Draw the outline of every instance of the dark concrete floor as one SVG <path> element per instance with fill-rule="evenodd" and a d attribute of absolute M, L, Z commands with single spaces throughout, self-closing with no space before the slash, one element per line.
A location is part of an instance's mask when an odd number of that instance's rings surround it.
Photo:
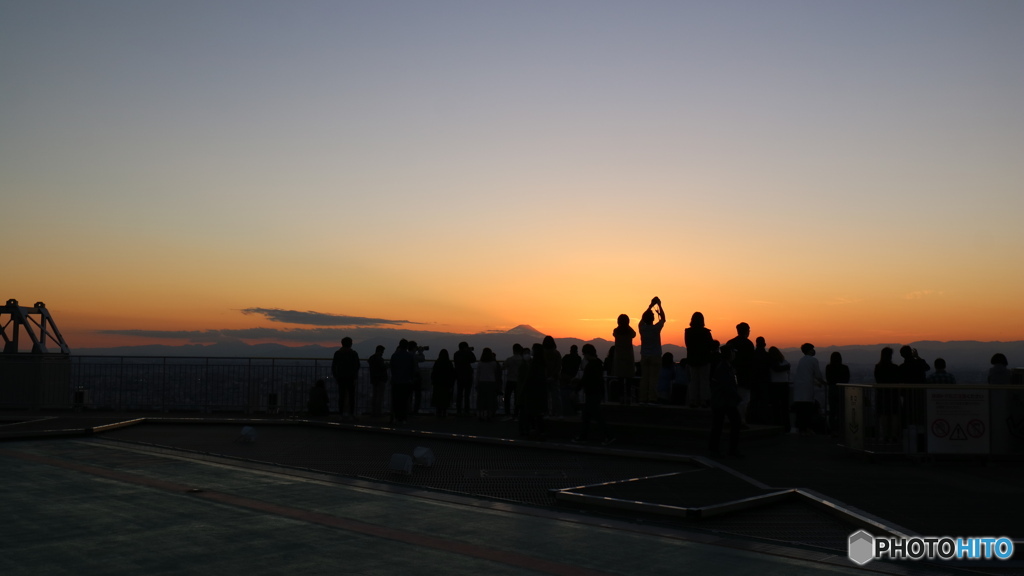
<path fill-rule="evenodd" d="M 283 566 L 316 573 L 330 569 L 370 574 L 434 572 L 429 562 L 443 562 L 446 571 L 482 571 L 479 562 L 497 563 L 499 573 L 681 573 L 683 567 L 721 572 L 856 571 L 832 538 L 812 539 L 805 534 L 847 530 L 848 524 L 798 526 L 809 516 L 806 510 L 762 507 L 737 520 L 736 515 L 698 521 L 668 522 L 652 516 L 577 509 L 553 502 L 548 487 L 598 483 L 617 478 L 679 474 L 640 488 L 652 500 L 687 506 L 679 492 L 707 494 L 719 489 L 724 500 L 763 491 L 799 488 L 897 532 L 931 535 L 1024 537 L 1021 461 L 873 459 L 846 451 L 829 438 L 755 434 L 743 439 L 744 458 L 705 459 L 706 442 L 698 435 L 667 443 L 632 435 L 609 446 L 570 444 L 577 422 L 553 421 L 544 443 L 519 441 L 515 423 L 417 416 L 405 430 L 390 431 L 380 419 L 306 424 L 274 418 L 216 420 L 207 416 L 170 421 L 167 414 L 5 413 L 0 417 L 0 459 L 5 470 L 1 500 L 12 521 L 5 523 L 0 570 L 5 574 L 199 573 L 211 568 L 232 573 L 268 573 Z M 439 469 L 410 478 L 391 476 L 384 465 L 391 453 L 426 443 L 436 447 Z M 946 572 L 945 567 L 874 562 L 868 568 L 889 573 Z M 323 553 L 353 535 L 361 543 L 339 556 Z M 242 425 L 251 425 L 259 432 L 256 443 L 236 442 Z M 139 415 L 148 421 L 99 433 L 98 426 L 131 420 Z M 1021 568 L 1017 561 L 982 569 L 1010 574 Z M 736 528 L 728 523 L 760 526 L 761 534 Z M 730 474 L 730 481 L 716 481 L 707 470 Z M 344 564 L 344 556 L 359 557 L 358 568 Z M 376 533 L 384 529 L 404 531 L 400 535 Z M 417 509 L 415 522 L 404 510 Z"/>

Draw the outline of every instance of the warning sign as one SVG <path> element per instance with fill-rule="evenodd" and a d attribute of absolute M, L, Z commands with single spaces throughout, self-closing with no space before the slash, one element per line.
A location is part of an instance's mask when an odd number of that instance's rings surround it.
<path fill-rule="evenodd" d="M 945 420 L 941 419 L 937 419 L 932 422 L 931 430 L 933 435 L 939 438 L 944 438 L 948 436 L 950 431 L 949 423 Z"/>
<path fill-rule="evenodd" d="M 937 389 L 929 389 L 927 393 L 928 437 L 928 452 L 933 453 L 988 453 L 990 448 L 989 433 L 989 390 L 959 389 L 955 390 Z"/>

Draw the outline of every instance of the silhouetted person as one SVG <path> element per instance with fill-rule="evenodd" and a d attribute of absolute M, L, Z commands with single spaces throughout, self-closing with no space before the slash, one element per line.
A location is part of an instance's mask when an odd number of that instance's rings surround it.
<path fill-rule="evenodd" d="M 408 413 L 408 404 L 416 369 L 414 353 L 408 349 L 408 343 L 404 338 L 399 344 L 396 350 L 392 355 L 390 360 L 391 374 L 391 393 L 392 412 L 391 421 L 392 425 L 401 425 L 407 421 Z"/>
<path fill-rule="evenodd" d="M 900 410 L 902 396 L 898 388 L 877 388 L 875 398 L 877 404 L 876 409 L 880 422 L 880 433 L 884 442 L 896 442 L 900 429 Z M 874 369 L 874 379 L 876 384 L 900 384 L 900 368 L 893 362 L 894 350 L 890 347 L 884 347 L 881 351 L 879 360 Z"/>
<path fill-rule="evenodd" d="M 991 367 L 987 377 L 987 383 L 995 385 L 1007 385 L 1012 384 L 1012 374 L 1008 367 L 1008 361 L 1005 355 L 1001 353 L 995 353 L 990 360 Z"/>
<path fill-rule="evenodd" d="M 675 405 L 686 405 L 687 397 L 687 390 L 690 382 L 689 375 L 689 371 L 687 367 L 687 360 L 684 356 L 675 364 L 675 378 L 672 388 L 672 393 L 670 402 Z"/>
<path fill-rule="evenodd" d="M 623 404 L 628 404 L 630 395 L 629 386 L 631 379 L 636 375 L 636 370 L 634 356 L 633 339 L 636 335 L 635 331 L 629 324 L 630 320 L 627 314 L 620 314 L 617 321 L 617 327 L 613 330 L 614 346 L 615 350 L 614 354 L 613 373 L 619 383 L 622 395 L 621 400 Z"/>
<path fill-rule="evenodd" d="M 576 392 L 573 388 L 573 381 L 577 378 L 581 368 L 583 359 L 579 353 L 579 349 L 577 345 L 570 346 L 570 352 L 561 358 L 561 367 L 559 377 L 559 383 L 562 409 L 561 416 L 571 416 L 575 415 L 577 406 L 576 396 Z"/>
<path fill-rule="evenodd" d="M 473 369 L 472 365 L 477 361 L 477 357 L 467 342 L 459 342 L 459 349 L 454 353 L 453 361 L 456 371 L 456 407 L 458 416 L 468 415 L 471 409 L 469 400 L 473 382 Z"/>
<path fill-rule="evenodd" d="M 768 351 L 770 378 L 770 382 L 768 394 L 770 425 L 781 426 L 787 431 L 791 429 L 790 415 L 792 401 L 791 394 L 791 364 L 787 361 L 779 348 L 772 346 Z"/>
<path fill-rule="evenodd" d="M 507 358 L 504 363 L 505 377 L 504 408 L 506 419 L 511 419 L 515 413 L 518 413 L 518 404 L 520 399 L 518 395 L 520 368 L 523 361 L 523 348 L 520 344 L 516 343 L 513 347 L 512 355 Z"/>
<path fill-rule="evenodd" d="M 544 361 L 544 349 L 542 344 L 535 342 L 532 346 L 532 359 L 529 363 L 529 373 L 523 385 L 520 419 L 520 435 L 542 438 L 545 433 L 544 413 L 546 408 L 547 385 Z"/>
<path fill-rule="evenodd" d="M 825 385 L 819 362 L 815 357 L 816 352 L 813 345 L 805 342 L 801 347 L 803 355 L 797 365 L 792 384 L 793 392 L 793 404 L 796 420 L 797 431 L 801 434 L 812 434 L 814 421 L 817 415 L 817 409 L 814 399 L 814 392 L 816 387 Z"/>
<path fill-rule="evenodd" d="M 308 408 L 309 415 L 312 417 L 324 417 L 329 415 L 329 399 L 324 379 L 318 379 L 313 387 L 311 387 L 309 395 Z"/>
<path fill-rule="evenodd" d="M 666 316 L 659 298 L 654 297 L 647 309 L 643 313 L 638 324 L 638 329 L 641 340 L 640 355 L 641 355 L 640 380 L 638 391 L 638 402 L 643 403 L 653 403 L 658 399 L 657 388 L 662 362 L 662 345 L 661 334 L 666 321 Z M 655 323 L 655 308 L 659 318 Z"/>
<path fill-rule="evenodd" d="M 674 394 L 675 387 L 686 385 L 682 382 L 682 378 L 683 367 L 675 362 L 673 354 L 669 352 L 665 352 L 662 356 L 661 366 L 659 372 L 656 392 L 658 403 L 671 404 Z"/>
<path fill-rule="evenodd" d="M 353 340 L 349 337 L 344 337 L 341 341 L 342 347 L 335 352 L 332 363 L 332 375 L 339 387 L 339 412 L 342 417 L 355 417 L 356 384 L 360 365 L 358 354 L 352 348 Z"/>
<path fill-rule="evenodd" d="M 438 418 L 445 418 L 451 405 L 456 378 L 456 371 L 447 349 L 442 349 L 434 363 L 431 372 L 431 378 L 432 390 L 431 403 Z"/>
<path fill-rule="evenodd" d="M 720 443 L 724 421 L 727 417 L 730 422 L 729 454 L 733 456 L 740 456 L 738 448 L 741 420 L 738 407 L 741 400 L 733 364 L 735 353 L 733 349 L 727 345 L 721 349 L 721 355 L 715 368 L 710 387 L 712 415 L 712 426 L 709 444 L 709 451 L 712 456 L 720 456 Z"/>
<path fill-rule="evenodd" d="M 545 376 L 548 401 L 548 409 L 551 416 L 555 418 L 562 418 L 561 393 L 559 380 L 561 368 L 561 355 L 552 336 L 545 336 L 543 340 Z"/>
<path fill-rule="evenodd" d="M 842 434 L 844 429 L 843 424 L 845 420 L 845 389 L 838 384 L 850 383 L 850 368 L 843 363 L 841 353 L 834 351 L 830 356 L 830 360 L 825 369 L 825 379 L 827 383 L 827 407 L 829 430 L 834 435 Z"/>
<path fill-rule="evenodd" d="M 687 366 L 690 373 L 690 382 L 688 388 L 688 403 L 691 408 L 710 405 L 710 374 L 714 351 L 713 339 L 710 330 L 706 328 L 704 316 L 701 312 L 694 312 L 691 318 L 690 327 L 685 330 L 685 344 L 687 351 Z"/>
<path fill-rule="evenodd" d="M 371 383 L 372 388 L 371 393 L 371 414 L 374 416 L 380 416 L 382 412 L 384 395 L 386 391 L 386 387 L 388 380 L 388 371 L 387 364 L 383 355 L 386 348 L 382 345 L 378 345 L 375 350 L 374 354 L 370 356 L 367 360 Z"/>
<path fill-rule="evenodd" d="M 945 360 L 942 358 L 936 358 L 934 361 L 934 373 L 928 376 L 927 380 L 929 384 L 956 384 L 956 379 L 953 374 L 947 372 L 946 368 L 947 368 Z"/>
<path fill-rule="evenodd" d="M 476 406 L 478 419 L 482 421 L 491 421 L 497 409 L 498 403 L 497 397 L 500 389 L 501 381 L 501 369 L 492 350 L 484 347 L 479 361 L 474 365 L 474 371 L 476 386 Z"/>
<path fill-rule="evenodd" d="M 931 369 L 927 362 L 920 358 L 916 349 L 906 345 L 901 347 L 900 352 L 903 362 L 899 367 L 901 383 L 908 384 L 927 384 L 927 372 Z M 903 418 L 905 423 L 917 425 L 920 432 L 926 420 L 926 392 L 922 389 L 909 389 L 904 394 Z"/>
<path fill-rule="evenodd" d="M 755 348 L 754 344 L 750 339 L 750 326 L 745 322 L 741 322 L 736 326 L 737 336 L 727 342 L 726 346 L 732 349 L 734 354 L 733 365 L 736 374 L 736 378 L 741 399 L 738 408 L 742 424 L 745 425 L 747 418 L 747 410 L 750 402 L 751 392 L 754 382 L 754 365 L 753 367 Z"/>
<path fill-rule="evenodd" d="M 893 362 L 894 354 L 894 350 L 890 347 L 885 347 L 881 350 L 879 362 L 875 366 L 874 375 L 876 383 L 881 384 L 888 384 L 899 383 L 900 379 L 899 367 Z"/>
<path fill-rule="evenodd" d="M 912 384 L 922 384 L 927 382 L 926 372 L 930 370 L 928 363 L 919 357 L 917 350 L 907 345 L 900 347 L 900 355 L 904 361 L 899 366 L 899 375 L 901 383 Z"/>
<path fill-rule="evenodd" d="M 606 378 L 611 378 L 615 375 L 613 370 L 615 355 L 615 347 L 613 343 L 609 348 L 603 361 L 605 372 Z"/>
<path fill-rule="evenodd" d="M 599 428 L 600 438 L 605 445 L 610 444 L 614 439 L 610 432 L 601 408 L 604 397 L 604 367 L 594 346 L 586 343 L 583 347 L 582 368 L 583 372 L 578 385 L 584 396 L 584 402 L 580 433 L 572 441 L 577 442 L 585 442 L 589 440 L 590 427 L 592 422 Z"/>
<path fill-rule="evenodd" d="M 764 424 L 770 424 L 769 402 L 768 397 L 771 379 L 770 370 L 770 363 L 765 338 L 760 336 L 756 338 L 752 364 L 752 380 L 750 404 L 747 410 L 747 421 L 751 423 Z"/>
<path fill-rule="evenodd" d="M 410 413 L 414 415 L 419 413 L 421 407 L 422 393 L 422 375 L 419 367 L 420 363 L 425 361 L 424 348 L 419 347 L 415 341 L 408 341 L 407 349 L 413 354 L 414 360 L 414 374 L 410 392 L 411 392 L 410 407 Z"/>
<path fill-rule="evenodd" d="M 522 358 L 519 365 L 518 376 L 518 380 L 516 390 L 516 418 L 520 420 L 520 426 L 522 426 L 523 408 L 526 395 L 525 391 L 528 386 L 532 369 L 533 357 L 531 351 L 531 347 L 522 347 Z"/>

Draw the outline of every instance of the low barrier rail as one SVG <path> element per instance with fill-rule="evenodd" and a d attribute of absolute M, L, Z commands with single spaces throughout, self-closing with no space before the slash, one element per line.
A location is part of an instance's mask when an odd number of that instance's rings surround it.
<path fill-rule="evenodd" d="M 162 411 L 273 413 L 299 414 L 307 411 L 310 389 L 319 378 L 325 380 L 331 413 L 337 412 L 339 390 L 331 374 L 331 358 L 278 358 L 52 355 L 46 357 L 24 354 L 6 358 L 15 370 L 0 370 L 0 408 L 26 409 L 79 408 L 126 411 Z M 372 412 L 372 385 L 367 364 L 363 360 L 356 384 L 356 414 Z M 431 371 L 434 360 L 419 361 L 420 410 L 430 409 L 432 400 Z M 610 401 L 623 401 L 621 386 L 607 383 Z M 390 385 L 382 393 L 381 412 L 388 413 L 391 409 Z M 476 406 L 476 388 L 472 386 L 469 395 L 469 407 Z M 576 407 L 580 400 L 573 394 L 565 401 Z"/>
<path fill-rule="evenodd" d="M 310 389 L 319 378 L 325 380 L 332 413 L 338 407 L 338 386 L 331 376 L 331 359 L 155 357 L 71 356 L 69 406 L 99 409 L 135 411 L 134 410 L 267 413 L 301 413 L 306 411 Z M 356 400 L 357 413 L 370 412 L 372 388 L 368 369 L 364 362 L 357 381 Z M 429 372 L 433 362 L 420 362 L 422 406 L 430 406 Z M 390 411 L 390 399 L 386 393 L 383 399 L 383 411 Z"/>
<path fill-rule="evenodd" d="M 999 455 L 1024 453 L 1024 385 L 954 384 L 843 384 L 842 429 L 846 445 L 853 449 L 884 453 L 923 454 L 982 454 Z"/>

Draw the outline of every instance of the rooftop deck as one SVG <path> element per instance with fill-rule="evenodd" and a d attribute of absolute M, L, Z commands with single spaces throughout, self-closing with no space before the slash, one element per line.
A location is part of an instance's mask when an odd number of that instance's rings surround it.
<path fill-rule="evenodd" d="M 608 446 L 569 443 L 578 421 L 552 421 L 545 442 L 519 440 L 515 424 L 417 415 L 404 430 L 388 428 L 386 420 L 364 417 L 354 422 L 277 417 L 248 418 L 190 414 L 0 411 L 0 462 L 6 472 L 0 485 L 7 516 L 0 569 L 5 574 L 95 574 L 224 572 L 258 574 L 288 571 L 369 574 L 463 572 L 581 574 L 678 574 L 686 568 L 719 572 L 817 573 L 870 571 L 896 574 L 959 570 L 951 565 L 872 563 L 860 569 L 846 559 L 845 538 L 856 529 L 927 535 L 1005 535 L 1020 541 L 1024 504 L 1020 497 L 1020 461 L 941 461 L 875 460 L 848 452 L 829 438 L 755 433 L 744 437 L 745 458 L 704 458 L 706 439 L 655 426 Z M 432 467 L 415 467 L 409 476 L 389 469 L 391 454 L 410 454 L 418 446 L 431 448 L 437 460 Z M 1002 574 L 1024 570 L 1020 562 L 968 566 Z M 242 426 L 256 430 L 255 442 L 240 441 Z M 680 435 L 668 444 L 656 435 Z"/>

